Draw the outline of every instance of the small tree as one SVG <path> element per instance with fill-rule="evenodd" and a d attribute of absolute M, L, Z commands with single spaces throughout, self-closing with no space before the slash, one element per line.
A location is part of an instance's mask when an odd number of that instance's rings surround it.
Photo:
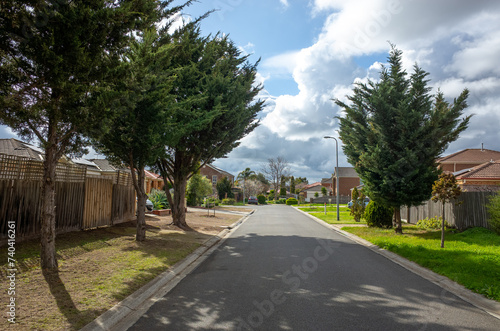
<path fill-rule="evenodd" d="M 461 193 L 461 189 L 457 184 L 456 179 L 454 175 L 450 173 L 442 173 L 432 187 L 432 201 L 436 202 L 440 201 L 442 204 L 442 215 L 441 238 L 441 248 L 444 248 L 444 241 L 445 219 L 445 204 L 458 197 Z"/>
<path fill-rule="evenodd" d="M 288 161 L 279 155 L 276 159 L 272 158 L 268 159 L 268 163 L 262 168 L 262 171 L 268 180 L 272 183 L 274 190 L 274 199 L 277 200 L 277 195 L 279 191 L 280 185 L 280 181 L 282 176 L 288 176 L 289 170 Z"/>
<path fill-rule="evenodd" d="M 500 192 L 499 190 L 496 194 L 489 198 L 489 203 L 487 204 L 487 208 L 489 216 L 488 218 L 488 222 L 492 228 L 496 233 L 500 235 Z"/>
<path fill-rule="evenodd" d="M 353 189 L 352 196 L 352 204 L 350 212 L 350 215 L 353 216 L 356 222 L 360 222 L 361 218 L 363 215 L 365 211 L 365 204 L 364 202 L 365 196 L 362 190 L 358 191 L 356 187 Z"/>
<path fill-rule="evenodd" d="M 291 176 L 290 181 L 290 192 L 291 194 L 295 194 L 296 192 L 295 185 L 295 181 L 294 176 Z"/>
<path fill-rule="evenodd" d="M 210 180 L 198 173 L 195 173 L 189 180 L 187 184 L 186 195 L 187 201 L 187 205 L 191 206 L 195 206 L 200 205 L 203 200 L 203 198 L 211 194 L 212 194 L 212 184 Z"/>
<path fill-rule="evenodd" d="M 218 194 L 220 200 L 227 198 L 234 198 L 234 195 L 232 191 L 232 186 L 231 182 L 227 177 L 223 177 L 217 184 L 216 187 Z"/>
<path fill-rule="evenodd" d="M 317 192 L 316 191 L 314 195 L 316 199 L 317 198 L 319 197 L 319 193 Z"/>
<path fill-rule="evenodd" d="M 327 191 L 326 187 L 323 186 L 321 189 L 321 190 L 323 197 L 326 197 L 328 192 Z"/>

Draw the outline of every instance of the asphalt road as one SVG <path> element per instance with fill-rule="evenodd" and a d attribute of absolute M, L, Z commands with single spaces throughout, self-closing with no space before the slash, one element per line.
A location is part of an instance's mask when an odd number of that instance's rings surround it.
<path fill-rule="evenodd" d="M 214 253 L 164 297 L 152 306 L 129 330 L 373 330 L 500 330 L 500 321 L 430 282 L 412 273 L 382 256 L 326 228 L 290 207 L 281 205 L 257 206 L 257 211 L 230 236 Z"/>

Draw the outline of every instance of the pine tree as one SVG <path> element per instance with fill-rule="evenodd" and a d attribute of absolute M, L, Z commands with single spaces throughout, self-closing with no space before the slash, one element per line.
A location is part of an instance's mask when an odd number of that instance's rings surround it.
<path fill-rule="evenodd" d="M 420 204 L 431 197 L 432 185 L 439 175 L 436 160 L 451 142 L 457 139 L 460 133 L 467 128 L 470 116 L 460 119 L 467 104 L 468 91 L 464 90 L 452 104 L 446 102 L 441 91 L 433 98 L 429 93 L 431 89 L 426 78 L 428 74 L 415 64 L 413 74 L 408 77 L 402 66 L 402 52 L 393 47 L 389 59 L 389 69 L 383 68 L 380 74 L 380 81 L 376 82 L 370 81 L 366 84 L 358 83 L 349 97 L 350 105 L 336 99 L 336 103 L 345 110 L 345 116 L 340 118 L 340 136 L 343 142 L 343 150 L 349 161 L 355 168 L 363 182 L 365 194 L 372 199 L 394 208 L 394 216 L 396 223 L 395 233 L 402 233 L 400 207 Z"/>
<path fill-rule="evenodd" d="M 149 0 L 134 1 L 130 0 L 48 1 L 12 1 L 2 1 L 0 8 L 0 79 L 0 123 L 7 125 L 25 140 L 37 139 L 45 152 L 41 220 L 41 265 L 43 269 L 58 270 L 55 243 L 55 174 L 57 162 L 64 155 L 82 155 L 89 140 L 84 134 L 89 130 L 99 128 L 110 114 L 105 107 L 92 107 L 95 96 L 102 95 L 115 80 L 113 73 L 134 32 L 150 27 L 162 17 L 165 4 L 159 1 Z"/>
<path fill-rule="evenodd" d="M 174 134 L 167 145 L 165 155 L 159 159 L 156 165 L 165 180 L 171 182 L 174 188 L 174 197 L 167 192 L 171 206 L 174 224 L 185 229 L 189 229 L 185 219 L 185 205 L 184 200 L 187 180 L 202 166 L 226 155 L 239 145 L 238 141 L 252 131 L 258 124 L 256 117 L 264 103 L 254 100 L 261 88 L 253 85 L 256 77 L 256 64 L 248 64 L 248 56 L 242 56 L 241 52 L 227 36 L 217 35 L 203 38 L 196 24 L 191 24 L 164 41 L 174 45 L 173 65 L 177 77 L 172 92 L 176 102 L 171 105 L 173 112 L 170 125 Z"/>

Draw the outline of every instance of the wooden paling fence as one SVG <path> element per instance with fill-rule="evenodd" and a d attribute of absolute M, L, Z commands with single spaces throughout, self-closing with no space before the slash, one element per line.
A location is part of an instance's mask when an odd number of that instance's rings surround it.
<path fill-rule="evenodd" d="M 56 172 L 56 229 L 58 233 L 87 229 L 115 224 L 128 221 L 135 217 L 135 191 L 132 185 L 130 173 L 121 171 L 111 176 L 87 176 L 85 167 L 71 164 L 58 164 Z M 16 238 L 29 237 L 37 237 L 40 233 L 40 225 L 42 190 L 43 162 L 19 157 L 0 154 L 0 226 L 1 232 L 0 239 L 6 239 L 8 223 L 14 221 L 16 225 Z"/>
<path fill-rule="evenodd" d="M 445 204 L 445 217 L 446 221 L 460 230 L 463 230 L 472 227 L 479 227 L 490 228 L 487 220 L 488 216 L 486 205 L 487 205 L 491 196 L 496 193 L 488 192 L 463 192 L 455 201 Z M 420 220 L 427 218 L 438 217 L 442 216 L 442 204 L 438 202 L 437 203 L 430 200 L 419 206 L 409 208 L 409 216 L 407 207 L 401 208 L 401 217 L 410 223 L 415 224 Z"/>

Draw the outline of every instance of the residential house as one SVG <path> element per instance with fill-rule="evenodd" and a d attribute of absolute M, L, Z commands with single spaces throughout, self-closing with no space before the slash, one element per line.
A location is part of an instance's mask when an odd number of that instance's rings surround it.
<path fill-rule="evenodd" d="M 216 185 L 222 178 L 227 177 L 231 183 L 232 185 L 234 182 L 234 175 L 231 174 L 210 164 L 205 164 L 200 170 L 200 174 L 205 177 L 211 180 L 213 186 L 215 187 Z"/>
<path fill-rule="evenodd" d="M 361 184 L 361 180 L 360 180 L 359 176 L 353 167 L 338 167 L 339 187 L 339 196 L 347 197 L 351 197 L 351 189 Z M 337 178 L 337 173 L 335 172 L 332 177 L 325 182 L 325 184 L 331 183 L 332 187 L 333 185 L 332 195 L 337 196 L 337 186 L 336 182 Z"/>
<path fill-rule="evenodd" d="M 450 172 L 454 173 L 463 170 L 472 168 L 483 164 L 487 162 L 500 160 L 500 152 L 498 151 L 481 148 L 482 149 L 466 149 L 449 155 L 436 160 L 443 171 Z"/>
<path fill-rule="evenodd" d="M 159 175 L 150 171 L 146 170 L 145 171 L 145 186 L 146 194 L 150 193 L 152 189 L 163 190 L 164 184 L 163 178 Z"/>
<path fill-rule="evenodd" d="M 457 180 L 457 184 L 465 191 L 471 192 L 478 191 L 496 191 L 500 190 L 500 160 L 487 162 L 469 169 L 462 170 L 454 173 Z"/>
<path fill-rule="evenodd" d="M 311 198 L 314 199 L 315 197 L 316 192 L 320 198 L 322 195 L 322 188 L 323 186 L 321 182 L 317 182 L 304 186 L 301 190 L 301 194 L 304 198 L 306 202 L 311 202 Z"/>

